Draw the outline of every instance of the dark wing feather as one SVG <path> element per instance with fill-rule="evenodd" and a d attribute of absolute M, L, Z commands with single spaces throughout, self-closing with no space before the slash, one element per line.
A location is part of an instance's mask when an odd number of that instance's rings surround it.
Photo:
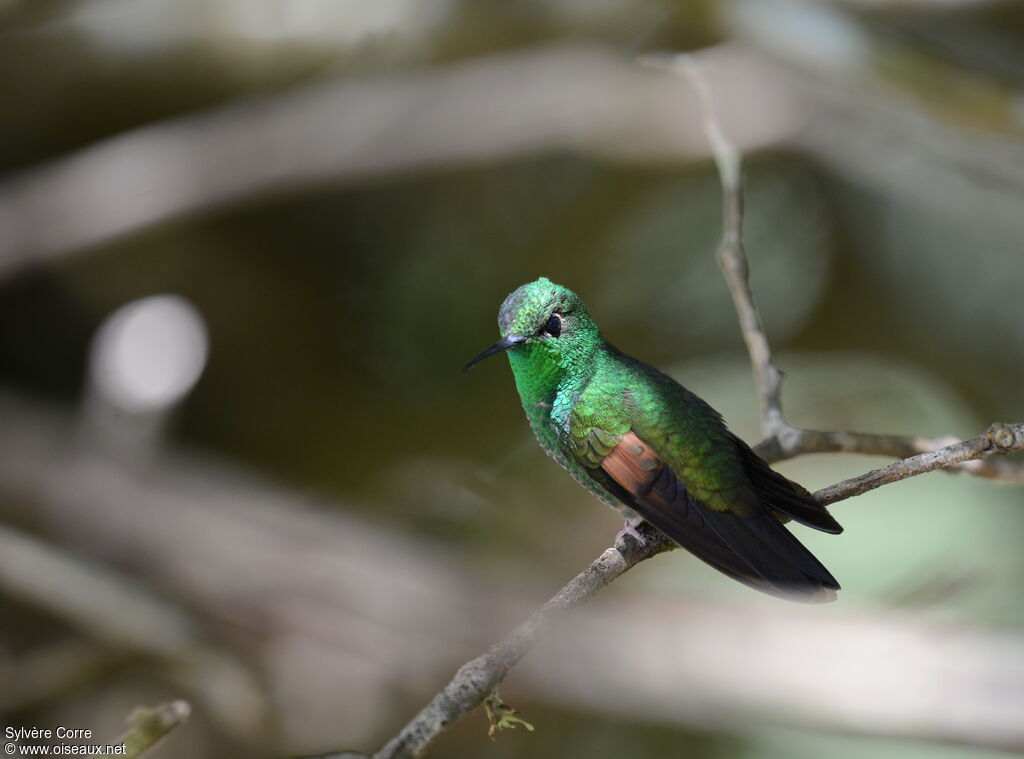
<path fill-rule="evenodd" d="M 653 525 L 696 556 L 725 574 L 763 592 L 803 601 L 818 602 L 832 600 L 839 585 L 825 567 L 766 510 L 751 516 L 740 516 L 728 511 L 712 511 L 692 497 L 672 471 L 645 442 L 631 432 L 625 435 L 591 475 L 602 485 Z"/>
<path fill-rule="evenodd" d="M 825 507 L 816 502 L 806 489 L 775 471 L 743 441 L 737 437 L 732 436 L 739 452 L 745 470 L 755 490 L 766 505 L 804 525 L 831 534 L 840 534 L 844 529 L 828 512 Z"/>

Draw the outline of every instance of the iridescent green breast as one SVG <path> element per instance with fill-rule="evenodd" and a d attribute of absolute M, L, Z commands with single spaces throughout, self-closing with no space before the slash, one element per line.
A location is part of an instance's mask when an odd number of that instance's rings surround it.
<path fill-rule="evenodd" d="M 606 503 L 619 508 L 622 504 L 595 480 L 574 454 L 572 432 L 575 413 L 581 398 L 592 383 L 593 374 L 582 376 L 578 373 L 537 371 L 537 362 L 531 360 L 528 350 L 509 352 L 509 358 L 525 414 L 541 447 L 589 491 Z"/>

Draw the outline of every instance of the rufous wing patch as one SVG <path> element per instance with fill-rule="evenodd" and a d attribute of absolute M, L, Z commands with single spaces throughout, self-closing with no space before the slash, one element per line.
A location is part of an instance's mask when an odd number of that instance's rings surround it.
<path fill-rule="evenodd" d="M 650 447 L 631 431 L 623 435 L 618 444 L 601 462 L 601 468 L 619 485 L 638 498 L 647 498 L 659 475 L 666 465 Z"/>

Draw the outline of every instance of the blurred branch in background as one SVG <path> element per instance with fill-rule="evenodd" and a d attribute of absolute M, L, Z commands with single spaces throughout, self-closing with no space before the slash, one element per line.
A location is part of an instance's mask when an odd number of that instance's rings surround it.
<path fill-rule="evenodd" d="M 821 3 L 780 0 L 736 0 L 725 5 L 729 26 L 741 49 L 753 48 L 805 110 L 798 132 L 786 140 L 840 175 L 944 211 L 959 211 L 969 201 L 978 224 L 1014 220 L 1024 196 L 1024 180 L 1016 169 L 1024 159 L 1024 146 L 1020 141 L 1019 88 L 1012 81 L 995 91 L 989 109 L 961 102 L 946 86 L 931 94 L 921 93 L 886 75 L 893 57 L 913 55 L 907 50 L 890 51 L 862 16 L 841 9 L 858 3 Z M 982 119 L 976 110 L 996 112 Z M 916 60 L 921 68 L 929 69 L 929 62 Z M 988 80 L 973 82 L 975 91 Z M 731 134 L 731 124 L 723 118 L 726 130 Z"/>
<path fill-rule="evenodd" d="M 125 652 L 115 651 L 104 645 L 82 640 L 72 640 L 41 646 L 36 651 L 0 660 L 0 680 L 7 684 L 0 696 L 0 714 L 24 711 L 73 692 L 78 688 L 98 681 L 132 659 Z M 0 587 L 13 579 L 0 568 Z"/>
<path fill-rule="evenodd" d="M 258 735 L 267 711 L 260 689 L 242 665 L 221 651 L 215 651 L 201 635 L 196 622 L 178 607 L 152 598 L 142 588 L 110 570 L 75 559 L 65 553 L 0 526 L 0 586 L 6 594 L 65 619 L 89 637 L 125 655 L 144 655 L 169 665 L 171 679 L 179 679 L 205 695 L 207 706 L 215 710 L 225 723 L 242 735 Z M 33 682 L 25 683 L 28 693 L 20 693 L 23 683 L 15 682 L 5 694 L 4 700 L 11 708 L 40 697 Z M 79 668 L 95 666 L 81 650 L 70 652 Z"/>
<path fill-rule="evenodd" d="M 560 46 L 475 60 L 422 72 L 325 83 L 137 129 L 6 181 L 0 188 L 0 277 L 34 261 L 58 258 L 190 214 L 207 212 L 247 199 L 433 169 L 474 165 L 567 148 L 620 161 L 691 160 L 710 155 L 693 115 L 697 107 L 693 92 L 671 77 L 651 77 L 613 53 L 596 47 Z M 723 126 L 741 151 L 788 144 L 865 181 L 911 192 L 927 183 L 941 202 L 955 204 L 965 188 L 986 194 L 984 213 L 1006 217 L 1020 207 L 1024 186 L 1009 168 L 1024 158 L 1019 142 L 950 127 L 864 84 L 862 77 L 822 75 L 800 60 L 785 62 L 754 47 L 736 43 L 695 53 L 716 96 Z"/>
<path fill-rule="evenodd" d="M 652 78 L 619 57 L 599 48 L 564 46 L 488 58 L 417 73 L 324 84 L 139 129 L 111 139 L 0 185 L 0 276 L 33 261 L 57 258 L 185 215 L 210 210 L 245 199 L 333 184 L 358 182 L 402 173 L 506 160 L 543 151 L 577 149 L 622 159 L 697 158 L 707 155 L 699 127 L 690 117 L 692 95 L 672 80 Z M 758 64 L 739 51 L 709 51 L 735 112 L 734 135 L 741 146 L 752 148 L 775 143 L 795 128 L 793 117 L 801 112 L 757 70 Z M 757 121 L 741 118 L 748 109 L 757 109 Z"/>
<path fill-rule="evenodd" d="M 391 688 L 412 688 L 493 629 L 469 630 L 462 620 L 503 620 L 501 593 L 476 587 L 432 552 L 401 536 L 378 532 L 345 517 L 332 515 L 320 504 L 219 466 L 166 453 L 143 474 L 111 464 L 106 457 L 67 450 L 66 439 L 72 421 L 21 398 L 0 396 L 0 419 L 6 433 L 0 440 L 0 491 L 7 499 L 32 502 L 56 536 L 72 547 L 88 546 L 96 558 L 139 574 L 136 583 L 103 581 L 106 576 L 41 545 L 12 542 L 25 556 L 6 552 L 4 586 L 17 586 L 17 596 L 82 624 L 80 629 L 101 640 L 128 639 L 149 654 L 155 643 L 135 640 L 143 623 L 154 624 L 154 642 L 167 641 L 154 655 L 189 661 L 211 647 L 211 640 L 253 640 L 256 644 L 258 668 L 270 691 L 238 678 L 222 681 L 214 668 L 190 668 L 176 673 L 183 687 L 192 689 L 204 712 L 252 737 L 272 727 L 261 722 L 268 699 L 281 706 L 281 725 L 289 741 L 315 741 L 324 724 L 304 706 L 313 701 L 333 710 L 344 704 L 351 719 L 344 727 L 354 740 L 367 740 L 375 733 Z M 139 581 L 158 587 L 206 621 L 202 633 L 180 609 L 159 625 L 164 606 L 140 595 Z M 94 587 L 103 599 L 121 592 L 125 612 L 94 620 L 88 604 Z M 65 579 L 64 566 L 75 575 L 66 593 L 47 596 L 49 584 Z M 144 622 L 128 613 L 137 608 Z"/>
<path fill-rule="evenodd" d="M 875 10 L 920 9 L 927 10 L 944 11 L 995 4 L 1003 0 L 829 0 L 837 5 L 846 5 L 852 8 Z"/>

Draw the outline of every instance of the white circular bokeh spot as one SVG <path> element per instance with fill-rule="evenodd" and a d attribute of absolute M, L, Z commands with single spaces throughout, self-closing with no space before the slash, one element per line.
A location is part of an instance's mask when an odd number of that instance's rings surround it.
<path fill-rule="evenodd" d="M 107 318 L 98 330 L 93 342 L 90 365 L 91 378 L 94 386 L 110 403 L 126 411 L 136 413 L 152 412 L 171 407 L 177 403 L 190 391 L 203 371 L 208 353 L 208 333 L 204 322 L 196 308 L 182 297 L 170 293 L 147 297 L 124 305 Z"/>

